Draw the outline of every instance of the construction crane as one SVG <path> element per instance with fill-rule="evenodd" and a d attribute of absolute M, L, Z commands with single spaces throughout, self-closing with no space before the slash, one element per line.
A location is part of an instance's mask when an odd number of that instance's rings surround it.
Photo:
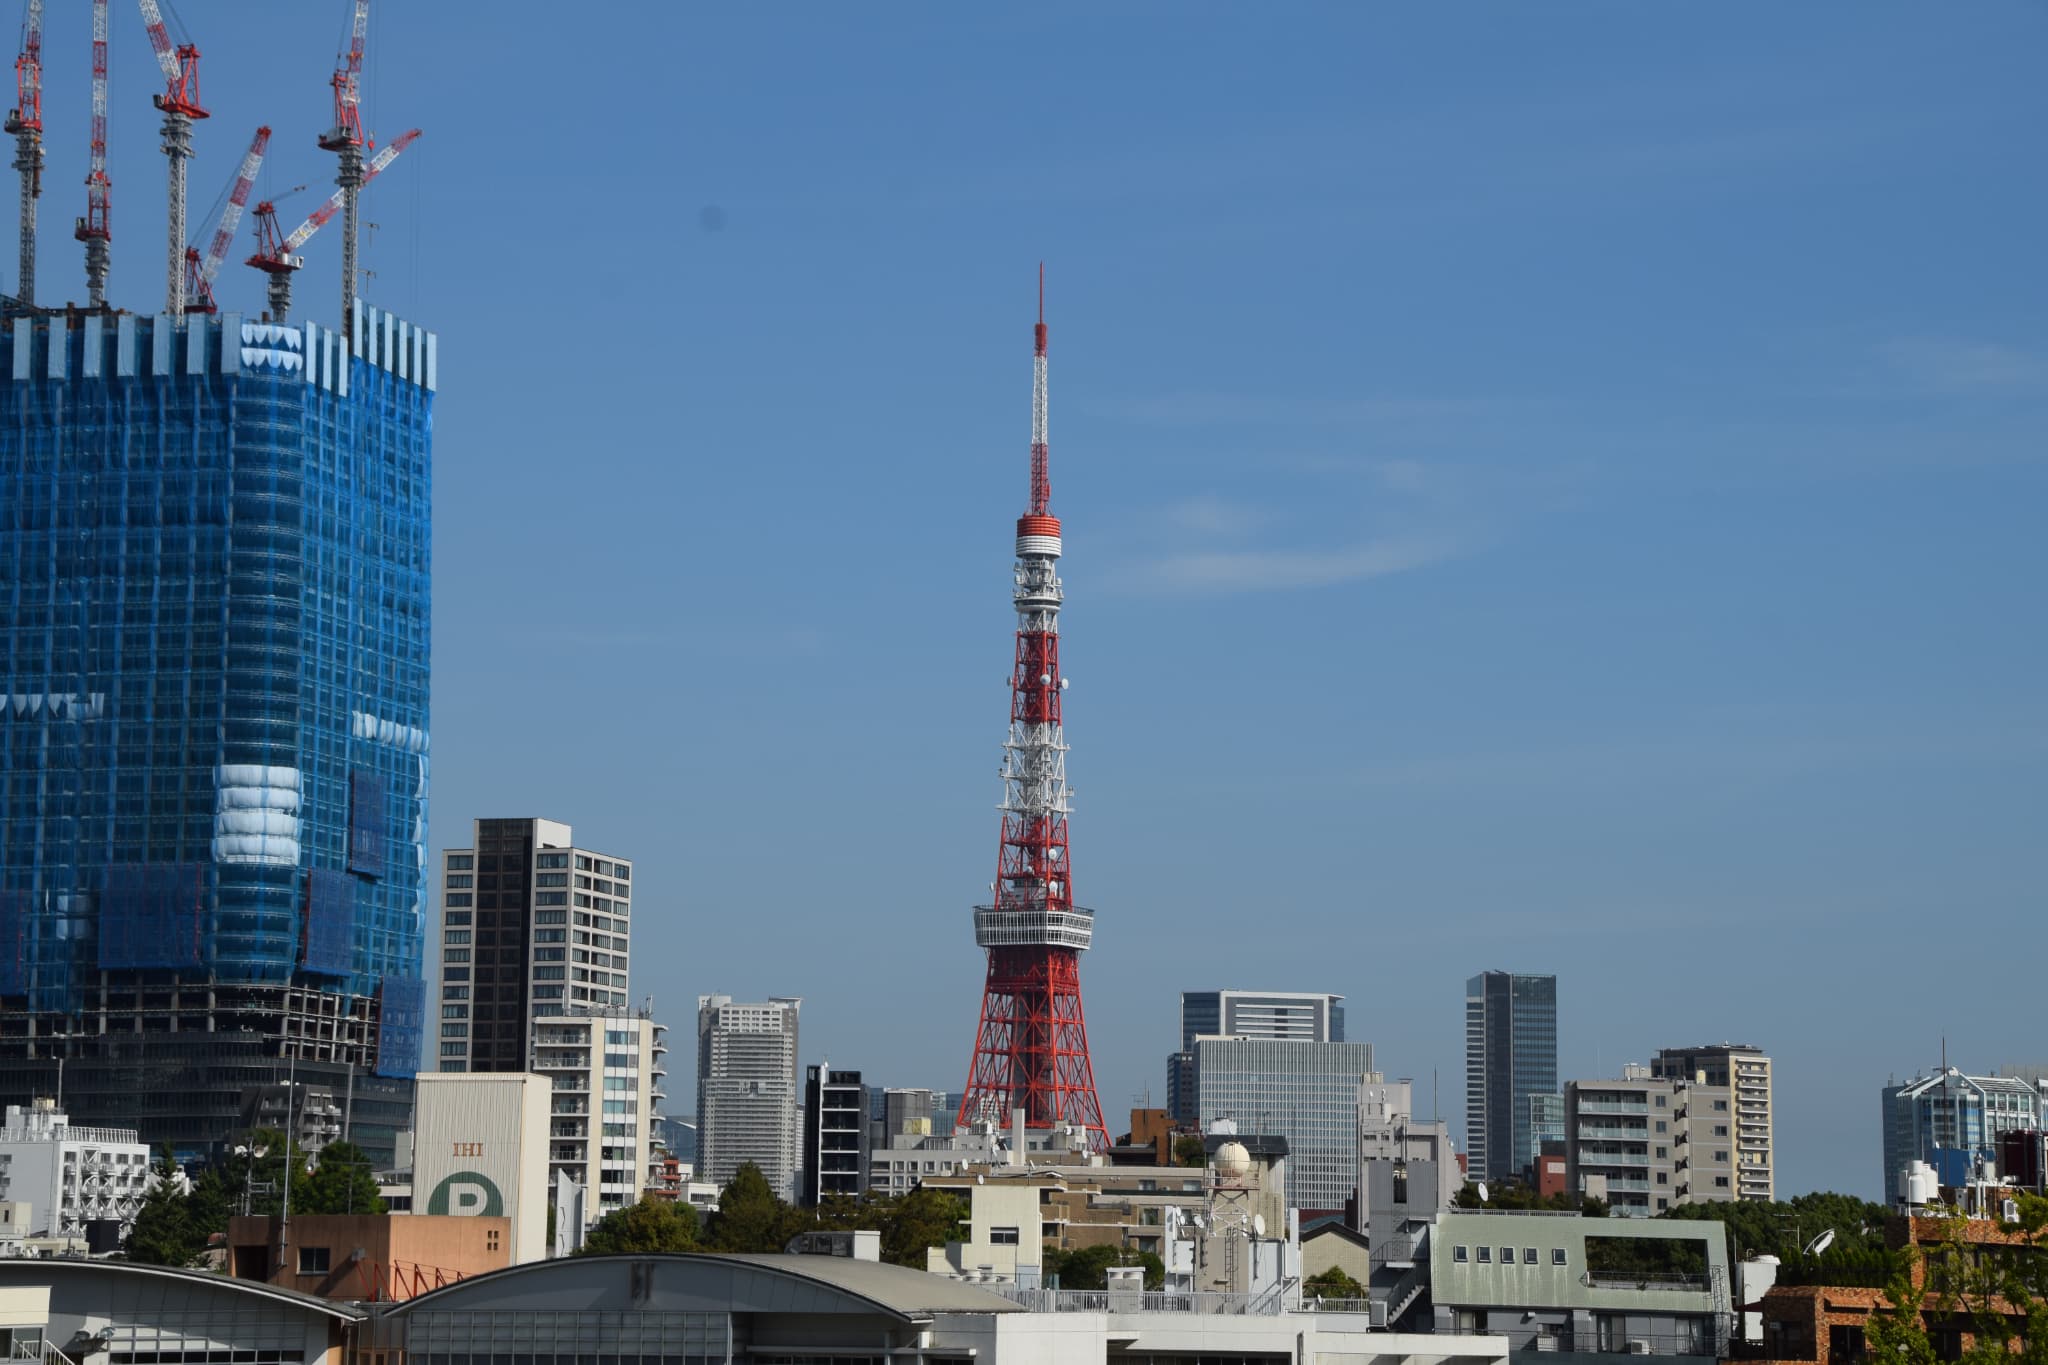
<path fill-rule="evenodd" d="M 22 31 L 21 50 L 16 62 L 17 100 L 4 125 L 6 131 L 16 136 L 17 150 L 14 165 L 21 178 L 18 298 L 24 306 L 33 306 L 35 295 L 35 267 L 37 236 L 37 211 L 44 161 L 42 142 L 41 85 L 42 0 L 28 0 Z"/>
<path fill-rule="evenodd" d="M 153 104 L 164 114 L 162 150 L 169 160 L 168 241 L 166 311 L 175 317 L 184 311 L 186 302 L 186 229 L 187 163 L 192 154 L 192 128 L 194 121 L 210 116 L 199 103 L 199 50 L 192 43 L 174 44 L 156 0 L 139 0 L 139 6 L 155 55 L 168 83 L 164 94 L 153 96 Z"/>
<path fill-rule="evenodd" d="M 291 277 L 305 262 L 296 250 L 350 201 L 348 187 L 341 188 L 289 235 L 279 235 L 275 201 L 261 201 L 255 208 L 259 249 L 245 263 L 268 274 L 269 316 L 274 323 L 286 322 L 291 301 Z M 358 189 L 378 176 L 423 133 L 416 128 L 401 135 L 376 153 L 363 169 Z"/>
<path fill-rule="evenodd" d="M 92 0 L 93 62 L 91 113 L 90 167 L 86 182 L 88 194 L 87 214 L 77 219 L 73 236 L 85 244 L 88 304 L 93 309 L 105 308 L 106 283 L 110 267 L 110 180 L 106 168 L 107 54 L 107 0 Z"/>
<path fill-rule="evenodd" d="M 187 301 L 184 306 L 187 312 L 216 313 L 218 309 L 212 283 L 225 257 L 260 168 L 272 130 L 267 125 L 259 127 L 241 164 L 207 252 L 203 259 L 195 246 L 187 246 L 184 253 Z"/>
<path fill-rule="evenodd" d="M 344 215 L 344 236 L 342 252 L 342 326 L 348 329 L 358 283 L 359 191 L 367 181 L 363 156 L 365 147 L 360 115 L 360 82 L 367 27 L 369 0 L 354 0 L 348 45 L 339 57 L 332 81 L 335 124 L 318 140 L 318 145 L 339 155 L 337 182 Z"/>

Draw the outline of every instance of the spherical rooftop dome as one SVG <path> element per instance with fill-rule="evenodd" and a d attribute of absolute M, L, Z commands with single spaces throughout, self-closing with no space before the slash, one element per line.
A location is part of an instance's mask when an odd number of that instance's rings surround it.
<path fill-rule="evenodd" d="M 1252 1165 L 1250 1153 L 1242 1143 L 1233 1140 L 1223 1143 L 1217 1150 L 1212 1160 L 1215 1168 L 1221 1177 L 1227 1179 L 1241 1179 L 1249 1174 Z"/>

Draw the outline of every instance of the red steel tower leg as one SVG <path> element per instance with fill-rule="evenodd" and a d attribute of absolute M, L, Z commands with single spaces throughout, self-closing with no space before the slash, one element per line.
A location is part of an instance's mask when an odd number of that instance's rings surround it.
<path fill-rule="evenodd" d="M 1096 1151 L 1108 1145 L 1088 1051 L 1079 980 L 1079 954 L 1091 945 L 1093 912 L 1073 903 L 1067 830 L 1070 796 L 1066 783 L 1058 625 L 1062 588 L 1055 569 L 1061 553 L 1061 524 L 1050 512 L 1047 418 L 1047 329 L 1043 319 L 1043 272 L 1040 268 L 1040 317 L 1035 329 L 1030 510 L 1017 521 L 1014 603 L 1018 616 L 1009 737 L 1006 741 L 999 864 L 991 905 L 975 907 L 976 942 L 988 952 L 988 972 L 977 1036 L 958 1121 L 986 1119 L 1005 1125 L 1020 1108 L 1030 1128 L 1072 1125 Z"/>

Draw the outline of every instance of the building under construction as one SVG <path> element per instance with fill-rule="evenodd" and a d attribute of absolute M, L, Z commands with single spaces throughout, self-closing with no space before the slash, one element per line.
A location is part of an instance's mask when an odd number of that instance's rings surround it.
<path fill-rule="evenodd" d="M 107 302 L 112 217 L 105 166 L 107 0 L 93 0 L 93 140 L 86 215 L 77 220 L 90 301 L 86 308 L 35 306 L 36 198 L 42 190 L 41 3 L 29 0 L 12 117 L 22 189 L 20 270 L 0 321 L 0 1101 L 59 1094 L 76 1123 L 128 1125 L 189 1155 L 220 1146 L 285 1089 L 285 1108 L 340 1110 L 339 1129 L 384 1162 L 409 1118 L 422 1034 L 424 842 L 428 763 L 431 422 L 438 359 L 436 337 L 356 299 L 356 198 L 413 133 L 369 157 L 357 102 L 368 0 L 354 0 L 333 87 L 334 123 L 311 141 L 340 156 L 339 188 L 297 234 L 277 233 L 274 206 L 260 205 L 257 256 L 271 306 L 245 315 L 221 309 L 212 287 L 271 133 L 258 129 L 206 248 L 184 238 L 183 165 L 200 107 L 197 46 L 171 39 L 153 0 L 139 5 L 167 81 L 158 97 L 173 202 L 163 312 L 132 313 Z M 345 268 L 339 324 L 283 324 L 297 247 L 339 212 Z"/>

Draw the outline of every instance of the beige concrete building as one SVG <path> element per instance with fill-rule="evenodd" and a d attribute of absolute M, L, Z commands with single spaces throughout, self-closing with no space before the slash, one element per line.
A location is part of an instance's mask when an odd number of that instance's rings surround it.
<path fill-rule="evenodd" d="M 1630 1064 L 1620 1079 L 1570 1081 L 1565 1086 L 1567 1183 L 1571 1191 L 1605 1200 L 1614 1216 L 1653 1216 L 1683 1204 L 1733 1201 L 1736 1196 L 1734 1091 L 1728 1086 L 1652 1076 L 1647 1066 Z"/>
<path fill-rule="evenodd" d="M 1689 1047 L 1660 1049 L 1651 1062 L 1651 1075 L 1731 1088 L 1734 1094 L 1736 1198 L 1766 1202 L 1774 1200 L 1772 1061 L 1758 1049 L 1748 1045 L 1721 1043 Z"/>

